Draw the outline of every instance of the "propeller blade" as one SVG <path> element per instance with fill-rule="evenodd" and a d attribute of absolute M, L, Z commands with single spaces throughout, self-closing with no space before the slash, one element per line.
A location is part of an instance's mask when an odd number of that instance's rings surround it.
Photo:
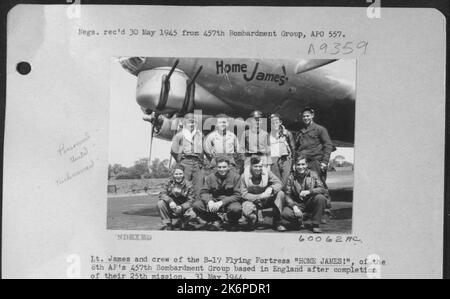
<path fill-rule="evenodd" d="M 203 66 L 200 66 L 194 75 L 191 79 L 190 82 L 188 86 L 189 86 L 195 83 L 195 81 L 198 76 L 202 70 L 203 68 Z"/>
<path fill-rule="evenodd" d="M 172 75 L 179 62 L 179 60 L 177 59 L 169 72 L 166 78 L 166 80 L 170 80 L 171 75 Z"/>
<path fill-rule="evenodd" d="M 154 127 L 155 127 L 152 123 L 151 125 L 151 130 L 150 145 L 149 154 L 148 163 L 147 167 L 148 165 L 149 174 L 151 174 L 151 165 L 152 149 L 154 134 L 154 130 L 155 132 Z"/>

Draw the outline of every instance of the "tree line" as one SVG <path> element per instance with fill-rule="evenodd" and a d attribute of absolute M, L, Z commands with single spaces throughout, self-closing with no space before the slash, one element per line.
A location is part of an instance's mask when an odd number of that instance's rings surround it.
<path fill-rule="evenodd" d="M 169 159 L 160 160 L 159 158 L 154 158 L 148 166 L 149 158 L 142 158 L 136 161 L 135 161 L 133 166 L 129 167 L 125 167 L 120 164 L 109 164 L 108 169 L 108 179 L 140 179 L 161 178 L 165 178 L 170 177 L 171 169 L 175 166 L 173 162 L 172 165 L 169 165 Z"/>
<path fill-rule="evenodd" d="M 169 178 L 171 171 L 175 165 L 175 163 L 169 164 L 169 159 L 160 160 L 159 158 L 156 158 L 151 161 L 150 165 L 148 165 L 148 158 L 142 158 L 134 162 L 133 166 L 129 167 L 125 167 L 120 164 L 109 164 L 108 171 L 108 179 L 139 179 L 162 178 Z M 341 167 L 349 167 L 353 170 L 353 164 L 345 160 L 344 156 L 337 156 L 329 163 L 328 170 L 333 171 Z"/>

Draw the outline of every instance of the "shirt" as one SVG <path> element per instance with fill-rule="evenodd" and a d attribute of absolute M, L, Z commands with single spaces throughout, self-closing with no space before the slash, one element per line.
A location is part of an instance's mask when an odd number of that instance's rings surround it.
<path fill-rule="evenodd" d="M 240 176 L 230 170 L 225 178 L 221 177 L 217 172 L 215 172 L 207 176 L 205 179 L 204 185 L 200 191 L 200 198 L 207 204 L 211 200 L 216 201 L 222 201 L 224 206 L 225 206 L 231 203 L 240 201 L 241 196 L 240 191 Z"/>
<path fill-rule="evenodd" d="M 270 149 L 271 157 L 280 157 L 288 155 L 291 155 L 293 150 L 295 146 L 292 134 L 287 130 L 283 126 L 278 132 L 272 131 L 269 136 L 270 144 Z"/>
<path fill-rule="evenodd" d="M 263 172 L 260 179 L 254 178 L 250 169 L 248 169 L 242 174 L 241 179 L 241 189 L 242 199 L 253 202 L 259 198 L 259 194 L 262 194 L 270 186 L 273 190 L 274 195 L 282 189 L 282 183 L 278 177 L 268 170 Z"/>
<path fill-rule="evenodd" d="M 238 147 L 238 141 L 236 135 L 228 130 L 225 134 L 220 133 L 217 131 L 212 131 L 206 138 L 204 144 L 204 149 L 207 154 L 213 156 L 216 154 L 233 154 L 237 151 Z"/>
<path fill-rule="evenodd" d="M 186 210 L 191 207 L 191 205 L 194 201 L 194 197 L 193 188 L 191 183 L 185 180 L 177 184 L 172 177 L 165 185 L 163 190 L 160 194 L 160 199 L 168 203 L 174 201 L 177 205 L 181 205 L 184 210 Z"/>
<path fill-rule="evenodd" d="M 203 161 L 203 134 L 199 130 L 195 130 L 192 132 L 186 129 L 184 129 L 179 132 L 173 137 L 172 142 L 171 150 L 172 154 L 179 163 L 184 157 L 190 156 L 194 156 Z"/>
<path fill-rule="evenodd" d="M 327 130 L 324 127 L 312 122 L 308 127 L 301 129 L 298 133 L 296 137 L 296 156 L 302 154 L 308 157 L 319 161 L 322 163 L 328 164 L 332 150 L 333 146 Z"/>
<path fill-rule="evenodd" d="M 240 143 L 242 147 L 242 151 L 247 154 L 269 154 L 270 152 L 269 138 L 268 133 L 264 130 L 260 129 L 259 132 L 254 131 L 250 130 L 246 130 L 242 135 Z"/>
<path fill-rule="evenodd" d="M 310 191 L 310 197 L 319 194 L 323 194 L 326 192 L 323 184 L 317 173 L 308 169 L 304 175 L 297 173 L 292 173 L 289 177 L 285 187 L 286 201 L 288 206 L 292 207 L 298 203 L 302 203 L 305 199 L 300 197 L 301 191 Z"/>

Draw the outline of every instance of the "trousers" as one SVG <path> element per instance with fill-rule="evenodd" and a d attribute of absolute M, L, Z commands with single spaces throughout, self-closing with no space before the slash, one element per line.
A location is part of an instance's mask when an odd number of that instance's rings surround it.
<path fill-rule="evenodd" d="M 320 194 L 309 198 L 302 203 L 298 203 L 297 205 L 302 212 L 306 212 L 311 213 L 312 223 L 315 225 L 320 225 L 321 221 L 326 204 L 327 199 L 324 195 Z M 289 224 L 293 224 L 298 223 L 298 218 L 296 217 L 292 208 L 288 206 L 285 206 L 281 214 L 283 222 L 287 222 Z"/>
<path fill-rule="evenodd" d="M 201 200 L 194 201 L 193 207 L 194 211 L 199 217 L 208 222 L 218 221 L 221 220 L 220 214 L 226 214 L 227 219 L 230 224 L 237 224 L 242 214 L 242 205 L 238 202 L 233 202 L 227 205 L 222 206 L 219 211 L 215 213 L 208 211 L 207 206 L 205 202 Z"/>
<path fill-rule="evenodd" d="M 273 208 L 273 223 L 276 224 L 280 221 L 281 217 L 281 213 L 285 205 L 285 194 L 283 191 L 279 191 L 279 192 L 270 198 L 260 202 L 256 202 L 246 201 L 242 203 L 243 216 L 247 218 L 251 218 L 252 214 L 257 215 L 258 210 L 268 208 Z"/>
<path fill-rule="evenodd" d="M 157 204 L 158 210 L 163 224 L 171 224 L 173 219 L 181 219 L 185 221 L 189 221 L 195 219 L 197 216 L 192 208 L 190 208 L 184 211 L 183 208 L 180 213 L 174 213 L 170 208 L 168 203 L 162 200 L 159 200 Z"/>

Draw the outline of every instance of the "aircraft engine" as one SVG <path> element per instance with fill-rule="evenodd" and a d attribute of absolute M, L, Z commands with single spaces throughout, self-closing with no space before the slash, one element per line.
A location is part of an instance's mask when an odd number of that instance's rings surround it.
<path fill-rule="evenodd" d="M 161 67 L 148 70 L 139 71 L 138 77 L 136 97 L 138 103 L 143 109 L 147 109 L 162 114 L 174 114 L 183 115 L 194 110 L 202 110 L 204 114 L 213 115 L 219 113 L 223 113 L 234 112 L 230 106 L 195 82 L 195 77 L 191 78 L 181 70 L 168 67 Z"/>

